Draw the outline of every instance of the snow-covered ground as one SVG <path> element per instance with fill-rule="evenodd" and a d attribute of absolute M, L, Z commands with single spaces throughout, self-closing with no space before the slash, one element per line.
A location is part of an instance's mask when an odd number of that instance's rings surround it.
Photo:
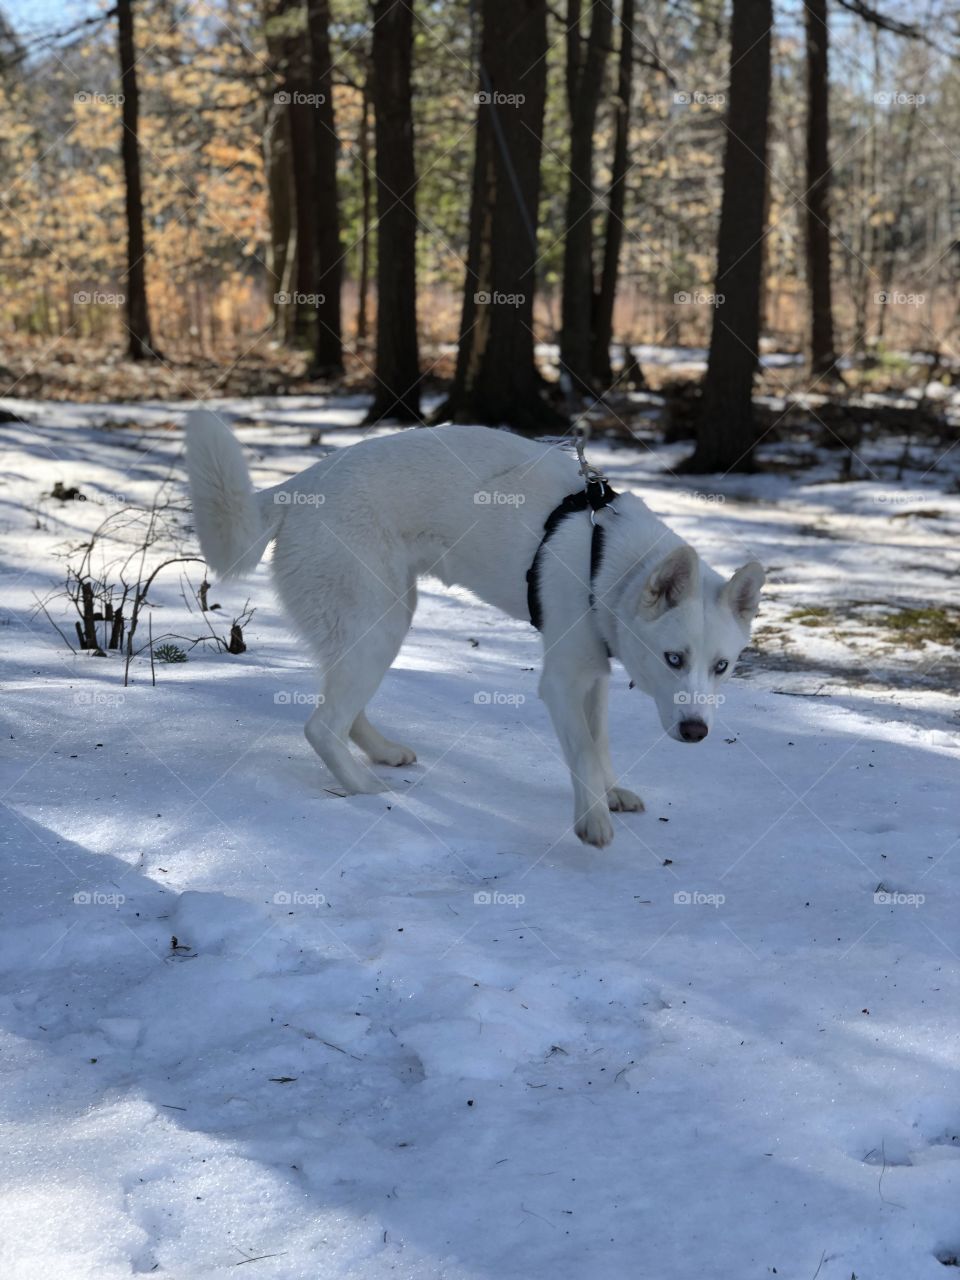
<path fill-rule="evenodd" d="M 617 841 L 600 854 L 573 838 L 568 780 L 536 690 L 537 635 L 458 593 L 427 583 L 414 629 L 376 701 L 377 718 L 419 751 L 386 796 L 341 799 L 300 733 L 315 682 L 272 601 L 267 574 L 211 593 L 227 623 L 249 597 L 256 610 L 239 657 L 198 644 L 185 663 L 158 666 L 155 688 L 145 654 L 124 689 L 120 658 L 72 654 L 35 602 L 72 634 L 57 551 L 82 540 L 112 506 L 150 502 L 181 450 L 177 407 L 8 405 L 31 423 L 5 425 L 0 530 L 3 577 L 3 917 L 0 938 L 0 1275 L 11 1280 L 234 1275 L 279 1278 L 506 1280 L 746 1280 L 774 1275 L 799 1280 L 934 1280 L 960 1252 L 960 1087 L 958 1081 L 960 787 L 956 649 L 943 636 L 956 607 L 960 513 L 953 460 L 918 450 L 898 483 L 899 443 L 863 451 L 862 480 L 842 484 L 836 455 L 804 474 L 728 478 L 716 490 L 662 473 L 677 452 L 592 448 L 618 487 L 633 487 L 722 569 L 756 554 L 771 568 L 756 652 L 747 655 L 710 739 L 695 751 L 664 739 L 652 708 L 615 676 L 611 735 L 624 782 L 646 796 L 646 815 L 615 815 Z M 225 405 L 240 426 L 260 483 L 278 480 L 317 456 L 309 434 L 322 426 L 322 449 L 357 439 L 358 404 L 289 400 Z M 153 634 L 202 635 L 172 567 L 154 590 Z M 86 503 L 42 498 L 57 480 L 82 489 Z M 890 621 L 925 608 L 931 632 Z"/>

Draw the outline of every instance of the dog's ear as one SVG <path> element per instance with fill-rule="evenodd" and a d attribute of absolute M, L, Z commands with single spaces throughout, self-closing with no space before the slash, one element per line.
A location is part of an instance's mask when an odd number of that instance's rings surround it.
<path fill-rule="evenodd" d="M 757 612 L 761 589 L 765 580 L 765 572 L 759 561 L 751 561 L 737 570 L 721 590 L 721 600 L 728 605 L 735 617 L 745 626 L 749 626 Z"/>
<path fill-rule="evenodd" d="M 629 612 L 662 612 L 674 607 L 696 590 L 699 582 L 699 561 L 696 553 L 690 546 L 679 546 L 671 552 L 645 577 L 637 576 L 624 593 L 624 602 Z"/>

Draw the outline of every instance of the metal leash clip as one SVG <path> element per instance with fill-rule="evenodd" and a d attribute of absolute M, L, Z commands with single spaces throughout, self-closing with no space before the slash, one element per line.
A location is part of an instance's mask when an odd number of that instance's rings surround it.
<path fill-rule="evenodd" d="M 584 437 L 582 433 L 575 442 L 575 446 L 580 466 L 579 473 L 584 478 L 585 488 L 590 505 L 590 517 L 591 525 L 596 526 L 596 515 L 598 510 L 607 507 L 616 514 L 617 509 L 611 500 L 605 498 L 605 491 L 610 488 L 607 477 L 596 468 L 586 461 L 584 449 Z"/>

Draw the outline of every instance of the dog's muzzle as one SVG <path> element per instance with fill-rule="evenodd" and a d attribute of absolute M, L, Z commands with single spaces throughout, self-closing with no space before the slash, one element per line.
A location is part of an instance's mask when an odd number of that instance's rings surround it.
<path fill-rule="evenodd" d="M 681 739 L 685 742 L 692 743 L 697 743 L 703 740 L 708 734 L 708 725 L 701 719 L 689 718 L 680 722 L 678 728 Z"/>

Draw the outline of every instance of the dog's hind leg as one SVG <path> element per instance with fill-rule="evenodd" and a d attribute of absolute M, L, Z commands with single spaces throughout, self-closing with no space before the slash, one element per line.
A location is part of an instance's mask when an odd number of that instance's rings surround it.
<path fill-rule="evenodd" d="M 589 727 L 597 748 L 605 783 L 608 806 L 611 811 L 643 811 L 644 805 L 642 799 L 629 789 L 618 786 L 610 755 L 608 729 L 608 696 L 609 676 L 603 675 L 588 689 L 585 698 L 585 711 Z"/>
<path fill-rule="evenodd" d="M 398 651 L 408 628 L 412 611 L 409 591 L 406 596 L 397 598 L 373 624 L 356 636 L 340 635 L 341 653 L 325 666 L 322 701 L 304 727 L 307 739 L 349 794 L 371 794 L 390 789 L 370 769 L 352 754 L 348 739 L 352 736 L 364 750 L 379 743 L 407 752 L 406 760 L 390 760 L 389 763 L 409 763 L 413 753 L 382 738 L 366 719 L 363 709 L 376 690 Z"/>
<path fill-rule="evenodd" d="M 371 723 L 362 709 L 356 717 L 350 730 L 350 737 L 372 762 L 395 767 L 407 765 L 416 762 L 416 755 L 413 749 L 403 744 L 392 741 L 379 732 Z M 389 660 L 388 667 L 394 660 L 411 621 L 416 607 L 416 585 L 413 583 L 406 594 L 404 605 L 406 612 L 406 620 L 395 649 Z"/>

